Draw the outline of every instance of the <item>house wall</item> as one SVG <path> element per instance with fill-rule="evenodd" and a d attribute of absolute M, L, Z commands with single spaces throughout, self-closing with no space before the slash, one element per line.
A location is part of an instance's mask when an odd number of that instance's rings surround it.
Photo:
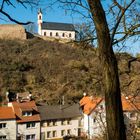
<path fill-rule="evenodd" d="M 41 34 L 43 37 L 45 32 L 46 32 L 46 36 L 52 37 L 60 39 L 66 39 L 75 40 L 75 31 L 67 31 L 53 30 L 43 30 L 42 29 Z M 52 36 L 50 36 L 50 32 L 52 32 Z M 64 32 L 65 36 L 63 37 L 62 35 Z M 58 36 L 56 36 L 56 33 L 58 33 Z M 69 37 L 69 34 L 71 34 L 71 37 Z"/>
<path fill-rule="evenodd" d="M 83 130 L 85 134 L 89 136 L 89 138 L 93 138 L 98 137 L 104 133 L 105 129 L 105 127 L 103 123 L 105 123 L 105 105 L 103 100 L 90 115 L 84 114 L 84 125 L 83 129 L 84 128 Z"/>
<path fill-rule="evenodd" d="M 16 120 L 0 120 L 0 123 L 6 123 L 6 128 L 1 128 L 0 131 L 0 136 L 2 136 L 6 135 L 6 139 L 9 140 L 16 140 Z"/>
<path fill-rule="evenodd" d="M 64 130 L 65 130 L 65 134 L 64 136 L 67 135 L 68 135 L 67 130 L 71 130 L 71 133 L 69 134 L 73 135 L 78 136 L 78 128 L 80 128 L 79 120 L 82 118 L 74 118 L 76 119 L 71 119 L 70 124 L 67 124 L 67 121 L 65 121 L 65 125 L 63 125 L 61 124 L 61 120 L 57 120 L 56 123 L 58 125 L 52 126 L 54 125 L 48 126 L 47 125 L 47 121 L 45 121 L 43 122 L 43 126 L 41 126 L 41 133 L 44 133 L 45 135 L 45 139 L 62 138 L 63 136 L 61 135 L 61 131 Z M 54 132 L 52 131 L 56 131 L 57 132 L 56 137 L 53 137 L 52 133 Z M 47 136 L 47 132 L 50 131 L 51 133 L 51 137 L 49 138 Z"/>
<path fill-rule="evenodd" d="M 21 135 L 22 139 L 22 140 L 26 140 L 26 135 L 36 134 L 35 135 L 35 140 L 40 140 L 40 122 L 35 122 L 35 127 L 30 128 L 26 128 L 26 123 L 18 123 L 17 125 L 17 129 L 19 130 L 17 130 L 19 134 L 23 134 Z"/>
<path fill-rule="evenodd" d="M 84 114 L 84 125 L 83 129 L 86 135 L 90 137 L 88 138 L 95 139 L 97 138 L 95 137 L 100 137 L 104 134 L 106 134 L 106 119 L 105 106 L 105 102 L 103 101 L 95 108 L 97 109 L 94 109 L 90 115 Z M 127 133 L 128 133 L 132 131 L 132 127 L 137 127 L 136 124 L 136 122 L 137 124 L 139 119 L 140 121 L 140 115 L 135 111 L 124 111 L 124 122 L 126 126 Z M 129 134 L 132 135 L 132 133 Z M 101 107 L 102 105 L 102 109 Z M 133 112 L 133 116 L 132 114 Z"/>
<path fill-rule="evenodd" d="M 26 33 L 24 27 L 20 25 L 14 24 L 4 24 L 0 25 L 0 38 L 5 39 L 16 39 L 14 38 L 21 39 L 26 39 L 27 37 L 26 38 Z"/>

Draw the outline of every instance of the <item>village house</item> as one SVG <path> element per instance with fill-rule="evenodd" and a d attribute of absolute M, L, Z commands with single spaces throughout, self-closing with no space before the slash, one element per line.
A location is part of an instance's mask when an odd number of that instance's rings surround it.
<path fill-rule="evenodd" d="M 12 107 L 0 107 L 0 140 L 16 140 L 16 126 L 17 128 L 16 121 L 16 117 L 13 111 Z"/>
<path fill-rule="evenodd" d="M 83 133 L 85 133 L 90 139 L 94 139 L 98 137 L 101 137 L 106 134 L 106 119 L 105 106 L 105 102 L 103 98 L 101 97 L 97 97 L 87 96 L 85 95 L 80 101 L 80 105 L 83 111 L 84 119 Z M 128 136 L 132 135 L 132 130 L 133 132 L 136 128 L 136 134 L 138 129 L 139 131 L 140 116 L 139 112 L 138 111 L 140 108 L 140 103 L 137 99 L 138 102 L 135 102 L 133 98 L 127 97 L 122 96 L 122 102 L 124 114 L 124 119 L 126 127 L 127 135 Z"/>
<path fill-rule="evenodd" d="M 53 38 L 62 39 L 75 40 L 75 29 L 73 24 L 68 23 L 64 23 L 50 22 L 44 22 L 42 19 L 42 13 L 41 8 L 38 13 L 38 34 L 42 36 L 53 37 Z"/>
<path fill-rule="evenodd" d="M 12 107 L 16 116 L 17 130 L 17 139 L 28 140 L 40 140 L 40 116 L 36 105 L 34 101 L 19 102 L 15 101 L 16 102 L 9 102 L 8 105 L 10 107 Z"/>
<path fill-rule="evenodd" d="M 71 105 L 44 105 L 38 106 L 38 109 L 40 113 L 41 121 L 41 140 L 46 140 L 46 139 L 50 140 L 57 139 L 57 138 L 61 139 L 66 136 L 80 136 L 83 125 L 82 122 L 82 115 L 79 109 L 79 104 L 75 104 Z"/>

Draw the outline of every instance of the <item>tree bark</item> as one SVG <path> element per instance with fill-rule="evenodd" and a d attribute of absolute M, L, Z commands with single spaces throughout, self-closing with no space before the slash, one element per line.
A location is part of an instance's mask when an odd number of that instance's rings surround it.
<path fill-rule="evenodd" d="M 93 19 L 93 21 L 95 25 L 97 37 L 98 39 L 99 55 L 102 66 L 102 72 L 104 77 L 105 95 L 106 112 L 107 132 L 107 139 L 110 140 L 126 140 L 125 127 L 124 123 L 122 107 L 121 98 L 120 85 L 119 81 L 118 70 L 117 61 L 114 53 L 112 47 L 111 39 L 109 30 L 108 25 L 106 19 L 105 13 L 104 11 L 101 3 L 100 0 L 88 0 L 88 2 L 91 12 Z"/>

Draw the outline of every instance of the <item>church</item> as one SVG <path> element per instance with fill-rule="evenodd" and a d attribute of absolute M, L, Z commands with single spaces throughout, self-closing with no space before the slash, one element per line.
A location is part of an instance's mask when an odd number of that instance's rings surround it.
<path fill-rule="evenodd" d="M 68 23 L 64 23 L 50 22 L 44 22 L 42 19 L 42 13 L 41 8 L 38 12 L 38 34 L 42 36 L 53 37 L 53 38 L 62 39 L 75 40 L 75 29 L 73 24 Z"/>

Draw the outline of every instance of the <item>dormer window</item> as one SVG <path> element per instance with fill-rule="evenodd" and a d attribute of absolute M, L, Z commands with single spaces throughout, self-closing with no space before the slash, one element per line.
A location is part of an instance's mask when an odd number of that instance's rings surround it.
<path fill-rule="evenodd" d="M 21 114 L 23 114 L 23 116 L 32 116 L 32 111 L 25 111 Z"/>

